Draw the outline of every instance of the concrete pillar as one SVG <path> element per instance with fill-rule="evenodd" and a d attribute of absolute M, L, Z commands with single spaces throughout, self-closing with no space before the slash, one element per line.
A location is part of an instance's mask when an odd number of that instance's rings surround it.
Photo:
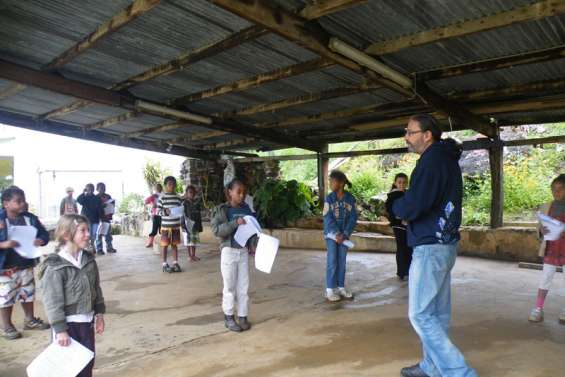
<path fill-rule="evenodd" d="M 504 189 L 503 170 L 503 146 L 500 142 L 500 131 L 497 127 L 497 134 L 494 140 L 497 143 L 489 149 L 489 156 L 491 179 L 491 203 L 490 224 L 491 228 L 498 228 L 503 226 Z"/>
<path fill-rule="evenodd" d="M 317 158 L 317 165 L 318 185 L 318 189 L 320 200 L 320 205 L 323 205 L 326 194 L 328 191 L 327 187 L 328 185 L 328 177 L 329 159 L 322 157 L 321 153 L 318 153 Z M 322 150 L 322 153 L 327 153 L 329 149 L 328 150 L 328 145 L 325 145 Z"/>

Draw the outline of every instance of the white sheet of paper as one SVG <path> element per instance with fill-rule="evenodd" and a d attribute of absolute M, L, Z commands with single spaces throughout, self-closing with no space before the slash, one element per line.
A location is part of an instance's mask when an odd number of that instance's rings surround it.
<path fill-rule="evenodd" d="M 71 337 L 71 343 L 68 347 L 63 347 L 55 343 L 51 343 L 41 354 L 36 357 L 26 369 L 28 377 L 74 377 L 94 358 L 94 353 L 73 339 Z"/>
<path fill-rule="evenodd" d="M 259 234 L 259 239 L 258 244 L 256 249 L 255 260 L 255 267 L 260 271 L 270 274 L 279 248 L 279 240 L 276 238 L 266 234 L 263 233 Z"/>
<path fill-rule="evenodd" d="M 110 223 L 106 222 L 100 222 L 98 227 L 97 234 L 98 236 L 105 235 L 107 234 L 110 229 Z"/>
<path fill-rule="evenodd" d="M 172 217 L 182 217 L 184 214 L 184 207 L 182 206 L 177 206 L 179 207 L 175 207 L 169 208 L 169 216 Z"/>
<path fill-rule="evenodd" d="M 560 239 L 561 235 L 565 230 L 565 223 L 561 222 L 558 220 L 551 217 L 538 212 L 538 217 L 543 227 L 545 227 L 549 230 L 548 234 L 544 235 L 544 241 L 554 241 Z"/>
<path fill-rule="evenodd" d="M 115 204 L 114 200 L 110 200 L 112 201 L 107 202 L 104 208 L 104 214 L 107 215 L 114 214 L 115 212 Z"/>
<path fill-rule="evenodd" d="M 33 259 L 40 257 L 42 254 L 41 250 L 34 245 L 34 242 L 37 236 L 37 229 L 32 226 L 26 225 L 24 226 L 12 226 L 8 227 L 8 239 L 16 241 L 19 243 L 19 247 L 14 248 L 16 252 L 24 258 Z"/>
<path fill-rule="evenodd" d="M 188 246 L 188 233 L 184 232 L 182 232 L 183 241 L 183 245 L 186 246 Z"/>
<path fill-rule="evenodd" d="M 343 245 L 350 249 L 351 249 L 354 247 L 354 243 L 352 241 L 348 240 L 344 240 L 343 243 Z M 325 237 L 333 240 L 336 241 L 336 234 L 332 233 L 328 233 Z"/>
<path fill-rule="evenodd" d="M 247 223 L 243 225 L 239 225 L 236 232 L 234 236 L 235 241 L 241 246 L 245 246 L 250 237 L 257 234 L 261 234 L 261 228 L 255 217 L 251 216 L 245 216 L 244 219 Z"/>

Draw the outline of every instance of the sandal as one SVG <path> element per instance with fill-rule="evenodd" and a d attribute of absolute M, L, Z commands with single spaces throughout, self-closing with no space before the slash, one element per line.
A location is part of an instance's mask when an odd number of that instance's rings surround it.
<path fill-rule="evenodd" d="M 182 272 L 182 270 L 179 264 L 178 263 L 174 263 L 171 269 L 171 272 Z"/>
<path fill-rule="evenodd" d="M 29 321 L 24 321 L 24 330 L 45 330 L 50 328 L 50 325 L 46 323 L 38 317 L 36 317 Z"/>
<path fill-rule="evenodd" d="M 14 340 L 22 337 L 22 335 L 16 328 L 12 327 L 11 327 L 7 329 L 4 329 L 3 336 L 5 339 L 10 340 Z"/>

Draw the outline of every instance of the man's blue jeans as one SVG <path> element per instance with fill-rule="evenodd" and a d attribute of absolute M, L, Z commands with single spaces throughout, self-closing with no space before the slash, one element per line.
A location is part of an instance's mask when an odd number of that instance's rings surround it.
<path fill-rule="evenodd" d="M 476 377 L 477 373 L 467 365 L 463 356 L 454 344 L 449 339 L 448 332 L 451 316 L 451 294 L 450 290 L 451 278 L 451 271 L 455 263 L 457 252 L 457 244 L 449 245 L 436 244 L 418 246 L 414 248 L 409 275 L 409 316 L 411 324 L 421 339 L 423 350 L 423 359 L 419 366 L 429 377 Z"/>
<path fill-rule="evenodd" d="M 106 243 L 106 250 L 114 249 L 112 244 L 113 238 L 111 234 L 111 228 L 104 236 L 96 237 L 96 241 L 95 244 L 97 252 L 98 251 L 103 251 L 103 245 L 102 238 L 104 238 Z"/>
<path fill-rule="evenodd" d="M 333 240 L 326 239 L 327 251 L 326 285 L 327 288 L 334 289 L 338 287 L 345 287 L 346 260 L 348 248 L 343 245 L 339 245 Z"/>
<path fill-rule="evenodd" d="M 89 227 L 90 237 L 90 242 L 93 249 L 95 250 L 95 244 L 97 241 L 97 232 L 99 224 L 100 223 L 90 223 Z"/>

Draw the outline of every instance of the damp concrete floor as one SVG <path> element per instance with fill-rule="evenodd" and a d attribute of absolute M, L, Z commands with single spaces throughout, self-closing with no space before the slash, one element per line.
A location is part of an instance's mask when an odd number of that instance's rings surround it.
<path fill-rule="evenodd" d="M 104 377 L 119 376 L 216 377 L 399 376 L 399 368 L 416 363 L 420 355 L 419 341 L 407 318 L 407 283 L 396 280 L 394 254 L 349 253 L 347 283 L 357 296 L 354 301 L 328 305 L 323 298 L 325 255 L 322 251 L 281 250 L 271 275 L 252 270 L 250 295 L 252 301 L 250 319 L 254 325 L 251 331 L 239 334 L 228 332 L 223 325 L 220 305 L 221 285 L 219 252 L 214 245 L 205 245 L 198 250 L 202 260 L 197 263 L 186 263 L 186 250 L 181 250 L 183 273 L 162 274 L 158 255 L 143 247 L 143 239 L 119 235 L 114 242 L 120 252 L 98 258 L 107 309 L 105 334 L 97 338 L 96 376 Z M 540 324 L 528 324 L 527 317 L 534 299 L 540 271 L 518 269 L 514 263 L 459 257 L 453 275 L 453 316 L 451 330 L 452 338 L 481 376 L 536 377 L 563 376 L 565 372 L 565 327 L 556 321 L 561 307 L 565 305 L 565 279 L 559 273 L 546 303 L 546 321 Z M 25 367 L 50 341 L 49 331 L 26 331 L 23 339 L 12 341 L 0 340 L 0 377 L 25 377 Z M 15 310 L 15 323 L 21 327 L 22 315 L 20 307 Z M 45 319 L 39 296 L 36 313 Z"/>

